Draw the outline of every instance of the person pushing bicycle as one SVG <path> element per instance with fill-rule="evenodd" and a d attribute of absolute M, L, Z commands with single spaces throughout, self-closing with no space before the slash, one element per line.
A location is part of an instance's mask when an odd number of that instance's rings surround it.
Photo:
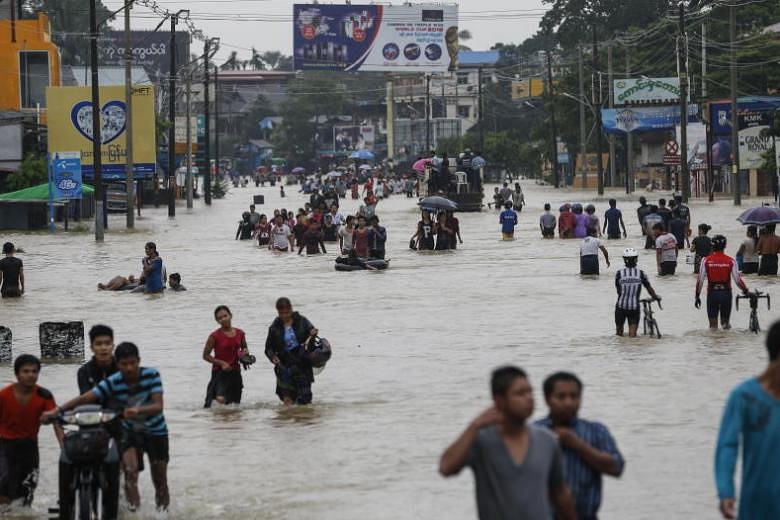
<path fill-rule="evenodd" d="M 638 268 L 638 251 L 634 248 L 626 248 L 623 253 L 625 267 L 617 272 L 615 278 L 615 284 L 618 296 L 615 309 L 616 335 L 624 336 L 624 325 L 628 320 L 629 337 L 636 337 L 640 318 L 640 298 L 642 287 L 646 287 L 652 298 L 660 302 L 661 298 L 652 287 L 645 272 Z"/>
<path fill-rule="evenodd" d="M 700 296 L 705 280 L 707 281 L 707 310 L 710 329 L 718 330 L 718 316 L 720 316 L 721 327 L 725 330 L 730 329 L 730 317 L 732 305 L 732 294 L 731 279 L 742 290 L 743 294 L 747 294 L 749 290 L 741 276 L 736 261 L 724 253 L 727 242 L 723 235 L 715 235 L 712 239 L 712 253 L 701 261 L 700 267 L 695 290 L 695 306 L 698 310 L 701 306 L 701 300 Z"/>

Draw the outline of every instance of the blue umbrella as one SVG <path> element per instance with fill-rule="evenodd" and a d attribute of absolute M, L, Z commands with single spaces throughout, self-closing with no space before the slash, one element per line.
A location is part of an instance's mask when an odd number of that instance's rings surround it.
<path fill-rule="evenodd" d="M 422 209 L 431 210 L 457 211 L 458 205 L 453 201 L 444 197 L 438 196 L 431 196 L 421 200 L 418 204 Z"/>
<path fill-rule="evenodd" d="M 302 173 L 305 171 L 305 168 L 301 167 L 296 167 L 291 170 L 293 174 L 297 174 Z"/>
<path fill-rule="evenodd" d="M 353 152 L 350 156 L 351 159 L 370 160 L 374 160 L 374 154 L 366 150 L 358 150 Z"/>
<path fill-rule="evenodd" d="M 780 209 L 768 206 L 762 206 L 744 211 L 737 219 L 739 221 L 744 225 L 757 225 L 761 226 L 769 224 L 776 224 L 780 223 Z"/>

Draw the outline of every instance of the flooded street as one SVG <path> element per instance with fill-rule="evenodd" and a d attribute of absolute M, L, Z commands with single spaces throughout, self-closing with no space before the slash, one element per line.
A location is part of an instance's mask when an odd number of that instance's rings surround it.
<path fill-rule="evenodd" d="M 124 215 L 112 215 L 104 244 L 96 244 L 91 233 L 2 235 L 23 250 L 28 293 L 19 301 L 0 301 L 0 323 L 13 329 L 15 353 L 38 353 L 38 324 L 43 321 L 83 320 L 86 328 L 100 322 L 114 327 L 117 341 L 134 341 L 141 349 L 142 365 L 160 368 L 165 392 L 165 412 L 171 436 L 171 518 L 387 520 L 476 518 L 471 472 L 447 482 L 437 474 L 438 455 L 489 402 L 488 374 L 499 364 L 514 363 L 528 370 L 537 395 L 535 419 L 546 414 L 540 383 L 551 371 L 574 370 L 585 382 L 583 417 L 604 422 L 611 430 L 628 464 L 621 480 L 606 479 L 602 519 L 719 519 L 711 466 L 716 432 L 727 391 L 765 366 L 764 338 L 747 333 L 748 305 L 733 313 L 734 332 L 708 333 L 705 310 L 694 310 L 694 277 L 682 254 L 675 278 L 657 279 L 654 252 L 640 251 L 640 264 L 663 299 L 663 310 L 656 314 L 663 340 L 614 338 L 614 276 L 624 247 L 643 245 L 635 212 L 637 195 L 620 201 L 630 238 L 607 243 L 613 265 L 597 279 L 579 277 L 579 240 L 541 240 L 538 219 L 543 203 L 590 202 L 593 195 L 540 187 L 524 182 L 526 201 L 514 242 L 502 242 L 496 212 L 459 215 L 464 244 L 454 253 L 422 255 L 407 249 L 418 218 L 415 201 L 398 195 L 379 204 L 378 213 L 388 232 L 388 272 L 334 272 L 335 245 L 319 258 L 272 253 L 248 241 L 234 241 L 237 223 L 255 193 L 265 193 L 266 201 L 257 211 L 268 214 L 280 206 L 296 211 L 305 201 L 291 186 L 282 200 L 278 188 L 235 188 L 209 208 L 196 200 L 194 212 L 178 206 L 176 221 L 168 221 L 166 208 L 145 208 L 136 232 L 124 232 Z M 273 370 L 262 355 L 267 328 L 276 315 L 273 305 L 278 296 L 288 296 L 334 346 L 333 359 L 314 385 L 314 406 L 282 410 L 275 395 Z M 207 336 L 215 327 L 213 308 L 226 303 L 259 361 L 244 377 L 244 403 L 236 409 L 208 410 L 201 408 L 211 368 L 200 358 Z M 144 242 L 155 241 L 169 273 L 179 272 L 188 291 L 159 296 L 98 292 L 95 285 L 116 275 L 139 274 Z M 735 219 L 740 211 L 724 200 L 713 204 L 691 203 L 693 226 L 705 222 L 729 238 L 728 253 L 734 255 L 745 230 Z M 49 427 L 41 432 L 41 479 L 34 507 L 38 519 L 56 502 L 56 443 Z M 76 394 L 76 364 L 46 364 L 39 380 L 61 402 Z M 141 475 L 143 509 L 131 519 L 153 517 L 153 493 L 148 471 Z M 775 280 L 747 278 L 748 287 L 766 290 L 780 301 Z M 779 313 L 763 308 L 758 315 L 765 330 Z M 0 367 L 4 385 L 14 379 L 11 366 Z M 358 201 L 346 200 L 341 211 L 354 214 Z M 607 207 L 605 198 L 596 203 L 600 218 Z M 747 200 L 743 209 L 761 202 Z"/>

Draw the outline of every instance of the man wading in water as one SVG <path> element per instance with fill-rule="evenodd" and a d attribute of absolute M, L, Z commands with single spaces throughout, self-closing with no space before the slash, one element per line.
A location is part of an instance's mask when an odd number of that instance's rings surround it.
<path fill-rule="evenodd" d="M 303 316 L 293 310 L 290 299 L 282 297 L 277 300 L 276 305 L 278 316 L 269 327 L 265 350 L 266 357 L 273 363 L 277 380 L 276 393 L 285 406 L 295 404 L 309 404 L 312 400 L 311 385 L 314 381 L 312 366 L 307 358 L 306 343 L 318 335 L 318 330 Z"/>
<path fill-rule="evenodd" d="M 544 428 L 526 424 L 527 419 L 532 415 L 534 406 L 532 388 L 524 371 L 508 365 L 493 371 L 491 386 L 494 404 L 473 421 L 461 435 L 443 454 L 440 461 L 440 473 L 446 477 L 456 475 L 466 466 L 471 467 L 475 476 L 477 503 L 480 520 L 514 519 L 552 519 L 554 513 L 557 520 L 575 520 L 576 516 L 574 503 L 565 482 L 561 449 L 554 435 Z"/>

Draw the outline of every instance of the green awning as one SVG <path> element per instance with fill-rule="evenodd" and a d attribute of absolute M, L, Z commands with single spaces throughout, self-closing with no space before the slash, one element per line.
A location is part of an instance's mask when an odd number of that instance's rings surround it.
<path fill-rule="evenodd" d="M 0 194 L 0 201 L 25 201 L 23 202 L 39 201 L 48 202 L 49 198 L 49 182 L 36 186 L 4 194 Z M 83 194 L 94 194 L 94 188 L 84 183 L 83 188 Z"/>

